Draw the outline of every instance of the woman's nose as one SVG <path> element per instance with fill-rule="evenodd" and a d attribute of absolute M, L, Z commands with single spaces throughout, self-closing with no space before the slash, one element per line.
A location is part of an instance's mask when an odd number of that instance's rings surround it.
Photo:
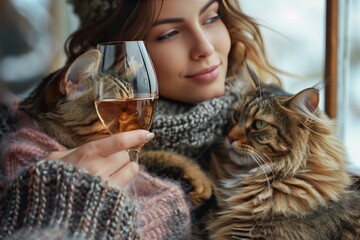
<path fill-rule="evenodd" d="M 210 40 L 203 31 L 199 30 L 194 35 L 191 52 L 191 58 L 195 60 L 206 58 L 210 56 L 214 51 L 214 47 Z"/>

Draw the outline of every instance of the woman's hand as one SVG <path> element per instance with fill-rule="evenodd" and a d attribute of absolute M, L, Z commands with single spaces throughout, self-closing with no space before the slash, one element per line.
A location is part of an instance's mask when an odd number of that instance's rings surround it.
<path fill-rule="evenodd" d="M 151 140 L 155 135 L 145 130 L 135 130 L 110 136 L 106 138 L 84 144 L 84 145 L 74 149 L 66 151 L 53 152 L 46 156 L 45 159 L 60 159 L 67 162 L 84 169 L 89 173 L 95 176 L 99 176 L 104 180 L 108 180 L 111 184 L 123 186 L 130 182 L 138 173 L 139 169 L 139 165 L 135 162 L 131 162 L 128 154 L 126 150 L 135 146 L 142 145 Z"/>

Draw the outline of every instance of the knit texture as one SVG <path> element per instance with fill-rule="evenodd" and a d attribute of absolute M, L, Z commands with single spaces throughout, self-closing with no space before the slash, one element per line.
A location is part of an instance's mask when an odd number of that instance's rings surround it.
<path fill-rule="evenodd" d="M 26 240 L 51 240 L 49 239 L 58 240 L 86 240 L 79 237 L 75 238 L 74 236 L 69 236 L 66 231 L 63 230 L 65 229 L 53 228 L 39 228 L 33 229 L 31 230 L 27 228 L 25 230 L 24 228 L 16 231 L 12 234 L 5 238 L 5 240 L 24 240 L 24 236 L 26 236 Z"/>
<path fill-rule="evenodd" d="M 139 228 L 141 239 L 151 240 L 156 239 L 172 240 L 186 239 L 190 239 L 190 210 L 180 187 L 176 184 L 170 184 L 161 180 L 158 178 L 154 178 L 145 172 L 141 172 L 135 180 L 136 192 L 137 190 L 139 205 Z"/>
<path fill-rule="evenodd" d="M 121 0 L 89 0 L 85 1 L 81 0 L 67 0 L 67 2 L 73 5 L 73 10 L 75 14 L 79 17 L 81 25 L 83 26 L 92 24 L 102 20 L 108 17 L 115 11 L 117 7 L 119 7 Z"/>
<path fill-rule="evenodd" d="M 1 156 L 0 163 L 2 176 L 0 176 L 0 189 L 16 175 L 17 170 L 19 170 L 21 166 L 25 166 L 35 162 L 42 158 L 51 152 L 65 150 L 66 148 L 49 136 L 40 130 L 36 124 L 26 113 L 17 110 L 17 105 L 14 104 L 10 117 L 17 120 L 17 129 L 3 136 L 0 147 L 0 152 Z"/>
<path fill-rule="evenodd" d="M 64 164 L 58 161 L 41 161 L 20 174 L 7 190 L 1 202 L 3 207 L 1 209 L 0 240 L 7 235 L 11 235 L 17 228 L 22 227 L 21 234 L 37 234 L 39 238 L 43 234 L 48 234 L 47 231 L 41 231 L 42 228 L 59 229 L 56 236 L 46 236 L 51 239 L 65 239 L 71 236 L 77 239 L 139 239 L 136 229 L 137 221 L 135 207 L 122 191 L 111 187 L 101 182 L 100 178 L 91 176 L 69 164 Z"/>
<path fill-rule="evenodd" d="M 237 98 L 237 94 L 230 92 L 224 96 L 208 100 L 196 105 L 189 105 L 164 99 L 160 99 L 157 113 L 154 120 L 152 132 L 154 132 L 156 137 L 151 142 L 146 145 L 146 149 L 158 150 L 163 149 L 173 151 L 191 158 L 196 159 L 213 143 L 225 136 L 230 120 L 229 115 L 230 109 L 233 103 Z"/>
<path fill-rule="evenodd" d="M 11 186 L 11 188 L 21 196 L 29 194 L 37 193 L 36 199 L 28 204 L 32 204 L 31 208 L 35 209 L 30 222 L 27 219 L 19 220 L 18 225 L 13 225 L 12 217 L 4 219 L 0 219 L 4 225 L 9 226 L 5 229 L 14 229 L 28 226 L 31 231 L 34 225 L 44 227 L 56 227 L 61 226 L 69 230 L 77 228 L 78 230 L 77 236 L 82 236 L 88 234 L 93 235 L 97 233 L 87 233 L 87 230 L 92 230 L 99 231 L 93 227 L 88 229 L 78 228 L 72 225 L 78 223 L 69 220 L 69 211 L 76 215 L 83 210 L 79 209 L 77 204 L 71 206 L 74 209 L 69 210 L 68 205 L 61 205 L 59 201 L 59 208 L 50 201 L 47 206 L 43 201 L 48 202 L 47 198 L 52 199 L 70 199 L 70 196 L 60 196 L 63 192 L 57 188 L 53 189 L 54 186 L 60 187 L 62 183 L 69 194 L 70 189 L 78 188 L 78 186 L 67 182 L 63 183 L 62 181 L 67 181 L 67 177 L 72 177 L 73 172 L 79 172 L 68 166 L 66 168 L 57 165 L 49 170 L 49 168 L 41 159 L 51 151 L 65 150 L 65 147 L 60 144 L 49 136 L 39 130 L 37 126 L 24 115 L 19 129 L 5 136 L 1 144 L 2 165 L 5 166 L 4 174 L 4 178 L 1 178 L 3 188 Z M 140 173 L 136 179 L 137 194 L 137 198 L 131 200 L 132 204 L 131 207 L 137 206 L 139 213 L 139 220 L 137 224 L 137 230 L 141 235 L 141 239 L 187 239 L 190 235 L 190 210 L 182 190 L 180 186 L 174 183 L 156 178 L 151 176 L 142 169 L 140 169 Z M 27 178 L 35 179 L 38 185 L 41 178 L 42 183 L 40 187 L 35 189 L 29 188 L 14 189 L 14 181 L 20 181 L 18 175 L 23 180 L 23 173 L 25 166 L 29 166 L 33 170 L 28 173 Z M 86 223 L 97 220 L 101 226 L 106 225 L 109 218 L 100 218 L 96 215 L 86 215 Z M 45 219 L 56 218 L 58 214 L 67 216 L 66 224 L 55 224 L 46 225 L 51 221 Z M 88 200 L 89 204 L 97 205 L 102 204 L 107 204 L 107 200 L 103 198 L 97 199 L 98 195 L 103 192 L 98 193 Z M 11 200 L 14 202 L 7 202 L 8 206 L 3 202 L 0 203 L 6 209 L 15 202 L 21 205 L 26 204 L 26 198 L 18 198 Z M 46 180 L 46 172 L 55 171 L 57 166 L 60 170 L 55 175 L 59 175 L 56 181 Z M 55 208 L 60 213 L 48 215 L 43 206 Z M 93 187 L 100 191 L 103 187 L 99 179 L 95 178 L 95 182 Z M 79 193 L 75 192 L 71 192 L 71 198 L 76 198 Z M 78 178 L 73 178 L 74 184 L 81 182 Z M 40 164 L 33 169 L 33 164 L 40 160 Z M 40 210 L 45 215 L 38 218 L 38 213 Z M 93 192 L 96 190 L 92 189 L 85 189 L 84 192 Z M 16 214 L 21 214 L 21 211 L 30 208 L 23 208 L 20 212 L 16 209 Z M 19 223 L 26 223 L 26 226 Z M 6 233 L 10 230 L 4 230 Z M 37 176 L 29 176 L 33 174 Z M 61 174 L 65 174 L 63 178 Z"/>

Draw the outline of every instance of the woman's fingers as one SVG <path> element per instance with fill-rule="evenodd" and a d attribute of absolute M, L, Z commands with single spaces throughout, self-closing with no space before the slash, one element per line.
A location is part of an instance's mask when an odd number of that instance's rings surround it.
<path fill-rule="evenodd" d="M 125 186 L 129 182 L 135 177 L 136 177 L 139 171 L 139 165 L 134 162 L 130 162 L 130 158 L 127 151 L 121 151 L 110 156 L 106 158 L 106 161 L 88 161 L 80 163 L 78 166 L 86 170 L 92 175 L 100 176 L 104 180 L 108 181 L 115 185 Z"/>
<path fill-rule="evenodd" d="M 128 151 L 122 151 L 117 153 L 116 153 L 108 157 L 106 161 L 107 161 L 108 166 L 107 167 L 102 173 L 103 175 L 111 177 L 110 176 L 113 174 L 119 169 L 126 165 L 126 164 L 130 162 L 130 158 L 127 152 Z"/>
<path fill-rule="evenodd" d="M 144 144 L 149 141 L 155 136 L 154 133 L 150 133 L 149 131 L 143 130 L 135 130 L 133 131 L 125 132 L 108 137 L 97 141 L 91 142 L 87 144 L 89 148 L 94 148 L 96 154 L 102 157 L 106 157 L 120 151 L 129 149 L 129 148 Z"/>
<path fill-rule="evenodd" d="M 124 186 L 129 183 L 132 179 L 138 175 L 139 171 L 139 167 L 138 163 L 132 161 L 127 163 L 123 166 L 123 167 L 114 172 L 110 177 L 110 180 L 111 182 L 121 186 Z"/>
<path fill-rule="evenodd" d="M 106 138 L 91 142 L 72 150 L 58 152 L 54 152 L 48 155 L 45 159 L 61 159 L 86 170 L 92 175 L 96 175 L 114 184 L 124 185 L 133 179 L 139 173 L 139 165 L 134 162 L 130 162 L 127 150 L 131 148 L 131 147 L 140 146 L 151 140 L 155 135 L 145 130 L 135 130 L 110 136 Z"/>
<path fill-rule="evenodd" d="M 75 150 L 77 149 L 70 149 L 72 150 L 58 151 L 52 152 L 47 155 L 42 159 L 47 160 L 54 160 L 63 159 L 64 157 L 68 155 Z"/>
<path fill-rule="evenodd" d="M 75 165 L 78 165 L 84 162 L 96 160 L 97 161 L 101 161 L 105 160 L 110 156 L 115 153 L 128 149 L 135 146 L 144 144 L 149 141 L 154 137 L 154 134 L 149 132 L 145 130 L 135 130 L 114 135 L 98 140 L 88 143 L 70 152 L 65 156 L 61 159 L 70 162 Z"/>

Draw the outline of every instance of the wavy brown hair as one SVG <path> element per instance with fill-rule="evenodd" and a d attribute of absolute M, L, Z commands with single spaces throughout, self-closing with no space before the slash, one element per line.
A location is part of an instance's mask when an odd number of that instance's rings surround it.
<path fill-rule="evenodd" d="M 267 57 L 261 32 L 258 23 L 252 18 L 243 13 L 239 4 L 238 0 L 220 0 L 220 15 L 229 32 L 232 45 L 229 56 L 228 76 L 236 77 L 239 72 L 240 68 L 244 66 L 245 61 L 252 66 L 260 77 L 260 79 L 273 82 L 282 83 L 276 74 L 282 72 L 270 64 Z"/>
<path fill-rule="evenodd" d="M 145 38 L 160 13 L 156 11 L 155 4 L 165 0 L 130 0 L 132 1 L 121 0 L 116 10 L 108 17 L 103 20 L 93 23 L 81 23 L 82 27 L 71 35 L 68 39 L 66 45 L 66 51 L 68 58 L 68 63 L 71 62 L 78 56 L 89 49 L 95 47 L 98 43 L 125 40 L 140 40 Z M 243 13 L 237 0 L 218 0 L 220 7 L 219 13 L 230 34 L 232 46 L 229 55 L 228 77 L 235 78 L 246 61 L 250 64 L 263 80 L 281 82 L 277 76 L 280 71 L 271 65 L 268 60 L 265 51 L 263 39 L 257 22 L 252 18 Z M 74 3 L 74 9 L 75 13 L 79 14 L 85 6 L 76 6 L 80 4 Z"/>

